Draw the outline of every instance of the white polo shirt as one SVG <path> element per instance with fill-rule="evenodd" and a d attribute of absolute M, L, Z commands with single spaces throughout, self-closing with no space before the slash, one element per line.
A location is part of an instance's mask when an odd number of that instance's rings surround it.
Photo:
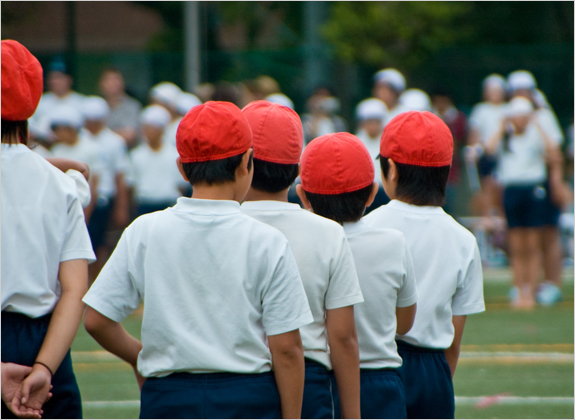
<path fill-rule="evenodd" d="M 418 296 L 411 253 L 404 235 L 395 229 L 373 228 L 361 220 L 354 223 L 344 223 L 344 228 L 356 265 L 358 275 L 365 302 L 355 307 L 355 320 L 358 338 L 360 358 L 360 368 L 374 369 L 387 368 L 396 368 L 402 366 L 402 359 L 398 354 L 395 339 L 397 326 L 396 307 L 407 307 L 416 303 Z"/>
<path fill-rule="evenodd" d="M 90 171 L 90 178 L 94 175 L 98 175 L 98 178 L 101 178 L 102 166 L 103 158 L 99 148 L 96 143 L 83 135 L 79 134 L 78 142 L 73 145 L 70 145 L 62 143 L 56 143 L 51 149 L 53 156 L 63 158 L 78 160 L 88 164 Z"/>
<path fill-rule="evenodd" d="M 116 175 L 126 173 L 129 165 L 128 161 L 127 148 L 125 142 L 121 136 L 106 127 L 95 135 L 87 130 L 82 130 L 82 136 L 93 142 L 99 150 L 99 155 L 101 168 L 98 186 L 98 195 L 110 198 L 114 197 L 117 189 L 116 184 Z"/>
<path fill-rule="evenodd" d="M 59 264 L 64 261 L 78 259 L 95 260 L 82 209 L 76 194 L 76 184 L 72 179 L 24 145 L 14 145 L 2 144 L 1 152 L 1 276 L 2 280 L 1 295 L 1 310 L 20 313 L 35 318 L 52 312 L 59 299 L 61 290 L 58 278 Z"/>
<path fill-rule="evenodd" d="M 385 124 L 383 125 L 386 125 L 396 116 L 402 113 L 410 111 L 409 110 L 409 109 L 403 105 L 399 103 L 392 109 L 388 109 L 388 113 L 385 120 Z"/>
<path fill-rule="evenodd" d="M 397 229 L 403 233 L 409 245 L 413 260 L 419 298 L 417 305 L 417 313 L 413 327 L 406 335 L 396 337 L 413 345 L 439 349 L 446 349 L 451 346 L 454 336 L 452 316 L 467 315 L 484 311 L 482 267 L 477 242 L 473 234 L 459 224 L 440 207 L 411 205 L 397 200 L 391 202 L 373 211 L 363 218 L 372 227 Z"/>
<path fill-rule="evenodd" d="M 252 201 L 243 203 L 241 207 L 242 212 L 276 228 L 283 233 L 288 240 L 296 260 L 314 320 L 300 330 L 305 357 L 317 361 L 331 370 L 332 366 L 329 351 L 325 317 L 326 310 L 339 308 L 364 302 L 351 252 L 341 225 L 303 209 L 297 204 L 275 201 Z"/>
<path fill-rule="evenodd" d="M 139 217 L 125 230 L 115 250 L 84 299 L 85 303 L 112 320 L 119 322 L 138 308 L 141 299 L 145 305 L 141 334 L 143 348 L 138 357 L 138 370 L 144 377 L 160 377 L 179 371 L 195 373 L 217 372 L 257 373 L 270 371 L 272 364 L 266 336 L 285 333 L 299 328 L 313 321 L 295 260 L 285 237 L 277 230 L 241 213 L 239 202 L 223 200 L 203 200 L 180 197 L 174 207 Z"/>
<path fill-rule="evenodd" d="M 483 102 L 474 106 L 470 115 L 469 120 L 470 127 L 478 131 L 481 144 L 485 144 L 499 129 L 503 120 L 506 116 L 505 114 L 507 105 L 503 103 L 501 104 L 495 104 L 488 102 Z"/>
<path fill-rule="evenodd" d="M 157 151 L 152 150 L 147 143 L 143 143 L 130 152 L 130 168 L 128 178 L 128 184 L 134 187 L 136 201 L 140 203 L 151 203 L 173 201 L 175 202 L 181 195 L 179 187 L 187 184 L 180 173 L 176 164 L 176 160 L 179 155 L 176 148 L 170 144 L 164 143 L 161 148 Z"/>

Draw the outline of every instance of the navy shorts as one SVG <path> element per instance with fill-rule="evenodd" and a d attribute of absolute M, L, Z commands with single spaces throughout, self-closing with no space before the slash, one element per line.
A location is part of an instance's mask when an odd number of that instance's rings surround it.
<path fill-rule="evenodd" d="M 173 206 L 176 202 L 172 200 L 168 201 L 149 203 L 138 203 L 137 208 L 137 217 L 141 216 L 141 215 L 164 210 L 169 207 Z"/>
<path fill-rule="evenodd" d="M 508 226 L 509 228 L 530 227 L 541 227 L 546 225 L 546 211 L 548 214 L 548 204 L 546 204 L 546 197 L 548 200 L 549 193 L 544 184 L 539 184 L 535 185 L 515 185 L 506 187 L 504 193 L 503 204 Z"/>
<path fill-rule="evenodd" d="M 141 393 L 141 401 L 140 418 L 167 418 L 236 419 L 281 418 L 281 407 L 280 398 L 274 376 L 272 372 L 257 374 L 217 373 L 200 374 L 175 373 L 163 378 L 146 378 Z"/>
<path fill-rule="evenodd" d="M 479 177 L 482 178 L 492 175 L 494 171 L 497 166 L 497 159 L 494 155 L 482 154 L 477 163 L 477 169 Z"/>
<path fill-rule="evenodd" d="M 325 366 L 313 360 L 305 359 L 305 380 L 302 411 L 302 419 L 334 419 L 334 402 L 332 394 L 332 390 L 330 377 L 330 373 Z"/>
<path fill-rule="evenodd" d="M 100 197 L 91 215 L 87 226 L 93 249 L 96 250 L 100 247 L 105 245 L 106 235 L 108 228 L 114 203 L 114 200 Z"/>
<path fill-rule="evenodd" d="M 51 317 L 51 314 L 36 318 L 30 318 L 21 314 L 3 311 L 1 315 L 1 360 L 5 363 L 9 362 L 28 366 L 32 366 L 41 347 L 46 334 Z M 80 393 L 73 370 L 70 352 L 69 350 L 52 379 L 52 398 L 42 406 L 44 411 L 42 418 L 46 419 L 55 418 L 69 419 L 82 418 L 82 409 Z M 2 418 L 16 418 L 3 403 L 2 404 Z"/>
<path fill-rule="evenodd" d="M 558 226 L 561 213 L 561 208 L 553 203 L 551 199 L 551 194 L 549 193 L 545 195 L 543 207 L 543 214 L 542 218 L 544 226 Z M 546 191 L 551 192 L 548 179 L 543 186 L 546 190 Z"/>
<path fill-rule="evenodd" d="M 361 418 L 372 419 L 382 419 L 386 418 L 393 419 L 406 419 L 406 399 L 403 384 L 398 373 L 397 369 L 389 368 L 382 369 L 360 369 L 360 398 Z M 335 408 L 335 418 L 341 419 L 341 411 L 339 395 L 335 381 L 335 376 L 332 374 L 332 384 Z"/>
<path fill-rule="evenodd" d="M 450 369 L 445 357 L 444 350 L 418 347 L 397 339 L 398 352 L 403 360 L 403 365 L 397 369 L 404 386 L 406 400 L 407 418 L 425 419 L 430 418 L 438 418 L 453 419 L 455 412 L 454 389 Z"/>

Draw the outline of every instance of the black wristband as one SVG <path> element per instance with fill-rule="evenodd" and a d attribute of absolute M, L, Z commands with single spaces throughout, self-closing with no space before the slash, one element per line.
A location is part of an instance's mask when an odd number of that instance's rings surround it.
<path fill-rule="evenodd" d="M 39 361 L 35 361 L 34 364 L 39 364 L 45 367 L 50 373 L 52 378 L 54 375 L 54 374 L 51 369 L 48 365 L 44 363 Z"/>

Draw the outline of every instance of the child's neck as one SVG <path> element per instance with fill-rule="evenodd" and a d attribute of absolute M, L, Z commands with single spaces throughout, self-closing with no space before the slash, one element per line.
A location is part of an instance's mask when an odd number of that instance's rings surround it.
<path fill-rule="evenodd" d="M 251 187 L 245 197 L 244 201 L 273 201 L 288 202 L 288 194 L 289 188 L 276 193 L 271 193 L 255 189 Z"/>
<path fill-rule="evenodd" d="M 152 142 L 148 141 L 148 146 L 155 152 L 157 152 L 161 150 L 163 145 L 162 142 L 163 141 L 156 141 Z"/>
<path fill-rule="evenodd" d="M 429 203 L 430 204 L 417 204 L 413 202 L 413 201 L 406 197 L 393 197 L 392 200 L 396 200 L 410 205 L 422 207 L 440 207 L 442 206 L 437 206 L 433 204 Z"/>
<path fill-rule="evenodd" d="M 201 184 L 197 184 L 193 185 L 193 190 L 191 198 L 195 199 L 216 200 L 231 200 L 236 201 L 239 203 L 243 197 L 237 197 L 237 189 L 235 183 L 228 182 L 226 183 L 213 185 Z"/>

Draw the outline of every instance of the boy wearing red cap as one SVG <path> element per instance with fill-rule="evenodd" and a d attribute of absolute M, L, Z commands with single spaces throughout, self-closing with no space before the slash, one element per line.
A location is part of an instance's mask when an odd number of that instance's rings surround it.
<path fill-rule="evenodd" d="M 404 362 L 399 371 L 406 390 L 408 418 L 454 418 L 454 399 L 452 378 L 456 368 L 466 316 L 484 311 L 482 268 L 476 238 L 442 210 L 453 151 L 453 140 L 450 130 L 440 118 L 429 112 L 411 111 L 395 117 L 386 127 L 381 138 L 380 151 L 382 178 L 385 191 L 393 201 L 375 210 L 365 217 L 366 223 L 375 228 L 392 227 L 404 233 L 412 253 L 418 289 L 421 297 L 413 327 L 407 334 L 397 336 L 399 353 Z"/>
<path fill-rule="evenodd" d="M 209 418 L 298 418 L 301 411 L 304 377 L 304 361 L 299 329 L 313 320 L 293 255 L 286 239 L 279 231 L 240 212 L 240 203 L 249 188 L 252 178 L 252 132 L 244 116 L 234 104 L 223 102 L 208 102 L 190 110 L 180 123 L 177 134 L 178 166 L 183 176 L 193 187 L 192 198 L 180 197 L 174 207 L 140 216 L 124 232 L 114 252 L 84 299 L 88 306 L 85 319 L 86 330 L 105 348 L 133 365 L 142 386 L 140 418 Z M 141 342 L 128 334 L 119 322 L 139 307 L 141 299 L 144 304 Z"/>
<path fill-rule="evenodd" d="M 406 418 L 405 395 L 397 370 L 401 363 L 394 340 L 396 332 L 402 334 L 408 331 L 413 323 L 417 294 L 410 252 L 402 233 L 392 229 L 371 229 L 361 219 L 366 209 L 373 201 L 379 186 L 374 180 L 374 168 L 371 157 L 364 144 L 355 136 L 348 133 L 336 133 L 315 138 L 306 148 L 302 158 L 302 184 L 297 186 L 298 193 L 305 207 L 318 214 L 342 224 L 352 252 L 365 302 L 355 308 L 355 317 L 359 346 L 361 389 L 361 418 Z"/>
<path fill-rule="evenodd" d="M 251 126 L 254 138 L 254 175 L 251 187 L 241 208 L 243 212 L 280 230 L 288 239 L 296 260 L 314 319 L 312 323 L 300 329 L 306 362 L 306 376 L 302 414 L 302 418 L 334 418 L 334 408 L 329 371 L 333 369 L 340 390 L 343 418 L 360 418 L 358 345 L 354 322 L 354 305 L 363 301 L 352 256 L 342 228 L 336 223 L 303 210 L 299 205 L 288 202 L 288 189 L 299 173 L 299 163 L 303 145 L 302 124 L 298 115 L 287 107 L 265 101 L 255 101 L 246 106 L 242 111 Z"/>
<path fill-rule="evenodd" d="M 1 41 L 2 89 L 1 221 L 2 225 L 1 307 L 2 311 L 2 418 L 12 418 L 16 415 L 37 418 L 81 418 L 82 411 L 80 395 L 74 374 L 69 350 L 78 328 L 84 308 L 81 298 L 87 290 L 88 262 L 95 259 L 74 181 L 27 147 L 28 121 L 36 109 L 42 93 L 42 69 L 39 62 L 26 48 L 16 41 Z M 59 164 L 63 171 L 68 164 L 60 160 Z M 51 384 L 53 396 L 44 404 L 49 395 Z"/>

